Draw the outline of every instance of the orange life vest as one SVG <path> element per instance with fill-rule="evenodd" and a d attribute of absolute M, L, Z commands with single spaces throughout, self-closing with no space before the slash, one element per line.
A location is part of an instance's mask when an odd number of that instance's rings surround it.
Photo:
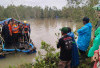
<path fill-rule="evenodd" d="M 19 31 L 19 26 L 18 26 L 14 24 L 12 27 L 12 33 L 18 33 Z"/>
<path fill-rule="evenodd" d="M 12 27 L 9 23 L 8 25 L 10 33 L 11 35 L 12 33 Z"/>

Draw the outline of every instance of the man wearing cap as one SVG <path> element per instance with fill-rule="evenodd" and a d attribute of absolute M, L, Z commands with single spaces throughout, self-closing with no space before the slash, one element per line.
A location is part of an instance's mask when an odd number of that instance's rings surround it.
<path fill-rule="evenodd" d="M 84 16 L 83 21 L 84 26 L 79 29 L 78 28 L 77 34 L 78 32 L 78 38 L 77 43 L 79 50 L 80 54 L 81 52 L 81 56 L 84 60 L 86 56 L 87 58 L 86 53 L 87 49 L 88 49 L 91 38 L 92 25 L 93 24 L 89 23 L 89 18 L 87 17 L 85 17 Z"/>
<path fill-rule="evenodd" d="M 24 42 L 27 41 L 28 43 L 29 39 L 29 35 L 28 34 L 29 30 L 29 26 L 27 25 L 27 21 L 24 21 L 24 27 L 23 25 L 24 31 Z"/>
<path fill-rule="evenodd" d="M 57 43 L 57 48 L 60 48 L 60 60 L 61 60 L 58 65 L 58 68 L 65 68 L 66 64 L 67 66 L 67 68 L 70 68 L 70 65 L 72 57 L 72 39 L 68 34 L 67 36 L 68 30 L 68 28 L 66 27 L 62 27 L 64 28 L 60 29 L 62 36 L 62 38 L 60 38 L 58 44 Z"/>

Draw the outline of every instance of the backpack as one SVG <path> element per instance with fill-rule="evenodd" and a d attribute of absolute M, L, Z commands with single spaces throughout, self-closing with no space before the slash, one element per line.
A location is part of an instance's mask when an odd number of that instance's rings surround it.
<path fill-rule="evenodd" d="M 73 43 L 72 45 L 72 43 L 73 41 L 71 37 L 68 37 L 63 39 L 65 44 L 65 50 L 72 50 Z"/>

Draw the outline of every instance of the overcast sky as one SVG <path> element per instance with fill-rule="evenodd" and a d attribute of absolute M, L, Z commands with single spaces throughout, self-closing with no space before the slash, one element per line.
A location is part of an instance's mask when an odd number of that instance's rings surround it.
<path fill-rule="evenodd" d="M 51 6 L 49 7 L 55 6 L 59 9 L 60 9 L 64 6 L 65 6 L 67 2 L 65 1 L 67 0 L 0 0 L 0 5 L 7 7 L 5 6 L 12 4 L 13 1 L 13 4 L 17 6 L 23 4 L 23 5 L 34 6 L 40 6 L 44 8 L 46 6 Z"/>

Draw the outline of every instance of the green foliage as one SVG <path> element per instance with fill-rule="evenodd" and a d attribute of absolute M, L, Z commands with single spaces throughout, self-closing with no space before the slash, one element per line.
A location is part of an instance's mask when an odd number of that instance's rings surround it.
<path fill-rule="evenodd" d="M 18 6 L 10 5 L 11 6 L 7 6 L 7 8 L 5 8 L 2 6 L 0 6 L 0 18 L 10 18 L 10 17 L 13 18 L 19 19 L 18 14 L 20 17 L 20 19 L 25 19 L 38 18 L 55 18 L 57 16 L 61 17 L 60 16 L 60 10 L 59 10 L 55 7 L 51 8 L 49 7 L 45 7 L 45 9 L 42 8 L 38 6 L 33 7 L 29 6 L 22 5 Z M 1 19 L 1 20 L 2 20 L 3 19 Z"/>
<path fill-rule="evenodd" d="M 46 6 L 44 9 L 38 6 L 33 7 L 29 6 L 22 5 L 18 6 L 11 5 L 6 8 L 5 8 L 2 6 L 0 6 L 0 18 L 5 18 L 12 17 L 18 19 L 18 15 L 19 15 L 21 19 L 25 19 L 38 18 L 57 18 L 55 17 L 62 18 L 66 18 L 70 20 L 70 21 L 74 21 L 79 22 L 83 20 L 81 19 L 85 16 L 88 16 L 93 24 L 95 24 L 98 18 L 97 17 L 95 11 L 92 7 L 97 4 L 98 4 L 98 0 L 87 0 L 89 1 L 85 4 L 87 5 L 81 6 L 78 5 L 81 4 L 83 0 L 65 0 L 68 1 L 68 5 L 63 7 L 62 9 L 57 9 L 55 6 L 51 8 L 51 7 Z M 75 6 L 72 5 L 74 4 Z M 69 7 L 67 6 L 70 5 Z M 17 14 L 16 12 L 17 10 Z"/>
<path fill-rule="evenodd" d="M 15 66 L 11 67 L 13 66 L 9 66 L 9 68 L 17 68 Z"/>
<path fill-rule="evenodd" d="M 32 64 L 29 64 L 25 63 L 27 64 L 23 64 L 17 67 L 18 68 L 32 68 Z"/>
<path fill-rule="evenodd" d="M 57 67 L 59 60 L 58 55 L 59 57 L 59 52 L 55 53 L 55 48 L 46 43 L 47 42 L 42 41 L 41 44 L 41 46 L 42 44 L 41 49 L 43 49 L 47 52 L 45 53 L 47 54 L 43 55 L 39 52 L 38 51 L 39 56 L 34 59 L 36 59 L 36 63 L 34 64 L 34 68 L 57 68 Z"/>
<path fill-rule="evenodd" d="M 74 7 L 72 6 L 68 8 L 63 8 L 70 12 L 68 16 L 70 19 L 75 21 L 78 22 L 82 21 L 82 18 L 85 16 L 89 17 L 92 23 L 95 24 L 96 23 L 98 18 L 97 19 L 97 14 L 96 14 L 94 9 L 92 7 L 97 4 L 98 4 L 98 0 L 88 0 L 87 4 L 89 4 L 82 7 L 79 7 L 79 4 L 76 4 L 77 7 Z M 77 2 L 78 1 L 83 1 L 81 0 L 71 0 L 71 2 L 76 1 Z M 80 2 L 80 3 L 81 3 L 82 2 Z M 73 3 L 72 2 L 72 4 L 73 4 Z M 93 26 L 94 26 L 94 25 L 93 24 Z"/>
<path fill-rule="evenodd" d="M 17 67 L 15 66 L 11 67 L 13 66 L 9 66 L 9 68 L 33 68 L 33 65 L 30 63 L 26 63 L 24 64 L 18 65 Z"/>
<path fill-rule="evenodd" d="M 80 68 L 94 68 L 91 66 L 93 66 L 91 62 L 91 58 L 86 58 L 86 59 L 81 61 L 79 66 L 77 67 Z"/>

